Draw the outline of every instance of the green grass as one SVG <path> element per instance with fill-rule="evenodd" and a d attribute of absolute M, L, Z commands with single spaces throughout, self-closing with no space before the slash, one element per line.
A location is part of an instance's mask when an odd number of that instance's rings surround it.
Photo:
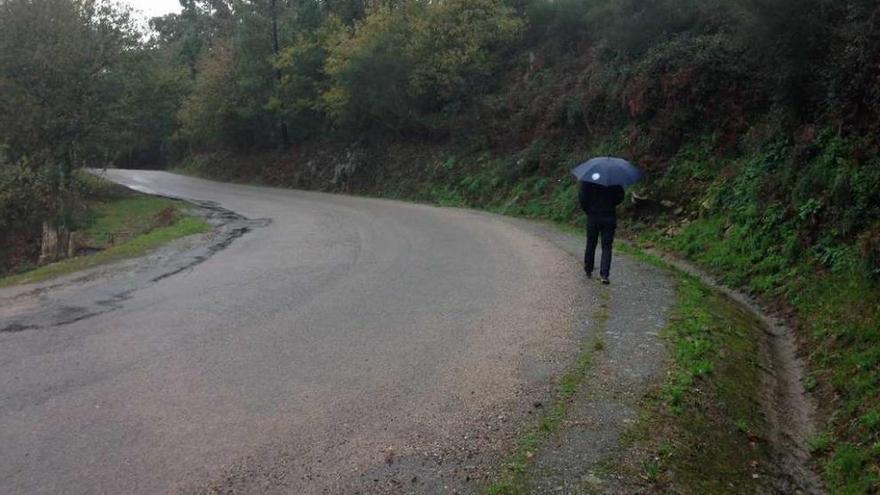
<path fill-rule="evenodd" d="M 647 455 L 642 462 L 640 477 L 662 491 L 685 494 L 761 493 L 766 479 L 753 477 L 754 469 L 750 462 L 757 460 L 762 469 L 769 464 L 769 449 L 764 443 L 752 448 L 750 442 L 762 430 L 764 423 L 758 398 L 761 388 L 761 372 L 756 361 L 760 324 L 747 311 L 689 275 L 679 274 L 678 297 L 663 335 L 669 346 L 671 362 L 663 386 L 645 402 L 645 411 L 630 437 Z M 663 261 L 642 252 L 639 257 L 661 265 Z"/>
<path fill-rule="evenodd" d="M 157 216 L 168 207 L 177 210 L 179 203 L 162 198 L 147 196 L 137 195 L 95 204 L 90 209 L 83 223 L 83 227 L 79 232 L 96 245 L 109 245 L 113 237 L 131 235 L 149 231 L 154 228 Z"/>
<path fill-rule="evenodd" d="M 817 157 L 804 162 L 791 161 L 785 140 L 723 162 L 726 174 L 702 173 L 723 168 L 708 146 L 688 149 L 673 160 L 669 170 L 678 172 L 658 181 L 660 191 L 670 188 L 673 183 L 686 184 L 701 214 L 683 224 L 662 216 L 657 225 L 643 225 L 638 232 L 639 240 L 683 256 L 707 269 L 728 286 L 744 289 L 795 318 L 810 368 L 805 386 L 816 395 L 827 420 L 821 436 L 810 443 L 831 494 L 880 494 L 880 421 L 876 421 L 880 407 L 880 278 L 870 258 L 871 242 L 877 243 L 880 171 L 876 164 L 853 165 L 851 150 L 859 147 L 828 131 L 820 138 Z M 859 228 L 865 229 L 859 239 L 851 234 Z M 670 236 L 666 226 L 677 227 Z"/>
<path fill-rule="evenodd" d="M 99 199 L 91 201 L 80 223 L 80 232 L 88 245 L 101 250 L 94 254 L 76 257 L 39 267 L 35 269 L 0 279 L 0 287 L 43 281 L 115 261 L 141 256 L 175 239 L 210 231 L 211 227 L 204 219 L 187 215 L 183 212 L 181 203 L 167 199 L 133 193 L 105 183 L 93 182 L 97 179 L 87 179 L 91 187 L 96 187 L 95 196 Z"/>
<path fill-rule="evenodd" d="M 762 297 L 781 300 L 790 306 L 800 323 L 800 329 L 806 343 L 811 369 L 806 385 L 826 401 L 836 405 L 823 437 L 821 448 L 813 448 L 814 454 L 822 460 L 824 477 L 832 493 L 851 494 L 880 494 L 880 456 L 873 445 L 880 440 L 880 422 L 873 420 L 880 407 L 880 289 L 870 280 L 846 251 L 837 250 L 826 267 L 814 258 L 804 257 L 794 262 L 763 244 L 772 242 L 763 238 L 761 231 L 733 224 L 716 215 L 695 220 L 672 239 L 649 233 L 642 236 L 643 241 L 677 252 L 707 268 L 730 286 L 743 287 Z M 787 241 L 775 238 L 781 233 L 773 232 L 773 243 L 783 247 Z"/>

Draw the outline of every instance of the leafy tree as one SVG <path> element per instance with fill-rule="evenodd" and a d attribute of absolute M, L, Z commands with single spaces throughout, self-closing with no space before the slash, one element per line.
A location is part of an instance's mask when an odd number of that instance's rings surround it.
<path fill-rule="evenodd" d="M 276 143 L 284 145 L 287 138 L 286 124 L 280 118 L 269 106 L 276 94 L 280 74 L 271 63 L 276 54 L 279 3 L 275 0 L 242 0 L 236 2 L 237 25 L 232 37 L 234 52 L 234 71 L 236 84 L 238 112 L 255 126 L 252 130 L 254 144 L 268 146 Z"/>
<path fill-rule="evenodd" d="M 207 56 L 203 57 L 198 69 L 198 77 L 192 92 L 183 103 L 179 115 L 181 126 L 179 135 L 197 150 L 216 145 L 227 145 L 240 149 L 246 149 L 252 146 L 255 139 L 254 128 L 249 120 L 252 115 L 246 102 L 238 101 L 242 94 L 239 83 L 236 79 L 234 50 L 229 42 L 217 42 Z"/>
<path fill-rule="evenodd" d="M 524 11 L 524 16 L 528 22 L 525 37 L 529 46 L 540 46 L 547 52 L 554 55 L 559 54 L 570 55 L 575 53 L 582 44 L 590 39 L 590 27 L 587 21 L 587 13 L 594 0 L 535 0 L 526 3 L 520 7 Z"/>
<path fill-rule="evenodd" d="M 142 34 L 136 29 L 128 11 L 108 2 L 89 0 L 1 0 L 0 6 L 0 169 L 0 270 L 9 269 L 8 260 L 24 257 L 34 261 L 39 253 L 41 228 L 62 230 L 71 226 L 82 195 L 73 169 L 86 165 L 100 166 L 143 144 L 144 135 L 138 132 L 137 125 L 154 125 L 153 121 L 136 122 L 133 118 L 147 114 L 132 111 L 143 104 L 132 97 L 132 91 L 140 94 L 145 85 L 137 80 Z M 163 135 L 168 129 L 157 129 Z"/>
<path fill-rule="evenodd" d="M 303 139 L 312 135 L 322 127 L 325 120 L 322 102 L 322 95 L 329 90 L 330 79 L 324 70 L 328 55 L 328 45 L 346 28 L 336 16 L 331 16 L 316 28 L 305 24 L 292 43 L 281 52 L 275 61 L 275 67 L 283 74 L 278 99 L 273 101 L 273 106 L 281 112 L 290 124 L 293 136 L 298 139 Z"/>
<path fill-rule="evenodd" d="M 176 62 L 188 68 L 192 77 L 195 78 L 199 61 L 204 53 L 215 40 L 228 37 L 234 23 L 232 5 L 226 0 L 180 0 L 181 12 L 177 14 L 169 14 L 151 19 L 150 24 L 158 45 L 173 52 Z"/>
<path fill-rule="evenodd" d="M 119 97 L 109 102 L 107 118 L 101 123 L 100 130 L 107 138 L 106 158 L 116 165 L 126 167 L 154 167 L 167 164 L 177 156 L 173 147 L 173 137 L 178 127 L 177 114 L 184 98 L 190 92 L 192 85 L 188 68 L 168 62 L 166 54 L 152 46 L 128 53 L 118 81 Z"/>
<path fill-rule="evenodd" d="M 369 0 L 323 0 L 323 4 L 327 12 L 345 24 L 350 26 L 364 18 L 367 12 Z"/>
<path fill-rule="evenodd" d="M 401 2 L 372 9 L 363 20 L 350 29 L 339 30 L 336 36 L 329 38 L 326 72 L 332 82 L 322 97 L 325 111 L 338 122 L 361 128 L 377 123 L 386 128 L 401 131 L 411 127 L 419 127 L 420 112 L 434 112 L 451 103 L 463 104 L 473 95 L 484 94 L 493 84 L 505 46 L 509 46 L 521 30 L 522 22 L 513 15 L 513 10 L 498 0 L 449 0 L 437 3 L 416 1 Z"/>
<path fill-rule="evenodd" d="M 372 10 L 363 21 L 348 29 L 344 29 L 328 40 L 328 54 L 325 69 L 331 81 L 330 87 L 322 95 L 322 107 L 336 122 L 361 128 L 377 124 L 387 129 L 401 131 L 414 121 L 413 105 L 409 95 L 409 80 L 413 64 L 409 48 L 413 35 L 411 19 L 423 13 L 424 3 L 410 2 L 398 8 L 383 6 Z"/>
<path fill-rule="evenodd" d="M 62 198 L 67 189 L 72 169 L 94 160 L 99 161 L 107 157 L 111 144 L 116 138 L 107 123 L 114 119 L 113 108 L 123 94 L 126 58 L 138 47 L 140 37 L 128 12 L 109 3 L 86 0 L 47 0 L 36 2 L 25 0 L 6 0 L 0 4 L 0 142 L 6 142 L 8 159 L 14 163 L 27 163 L 30 167 L 51 168 L 56 200 Z M 61 211 L 63 205 L 54 205 L 53 211 Z"/>
<path fill-rule="evenodd" d="M 427 6 L 425 12 L 412 17 L 413 32 L 410 58 L 415 61 L 409 83 L 412 94 L 430 108 L 436 109 L 440 105 L 468 100 L 469 96 L 487 93 L 493 86 L 501 57 L 516 38 L 522 27 L 522 21 L 513 15 L 513 11 L 500 0 L 448 0 Z"/>
<path fill-rule="evenodd" d="M 711 34 L 723 28 L 725 23 L 733 19 L 732 12 L 736 10 L 735 0 L 657 0 L 653 1 L 633 0 L 598 0 L 590 5 L 586 12 L 586 17 L 591 28 L 597 39 L 602 41 L 609 52 L 632 58 L 639 57 L 656 45 L 684 35 Z"/>

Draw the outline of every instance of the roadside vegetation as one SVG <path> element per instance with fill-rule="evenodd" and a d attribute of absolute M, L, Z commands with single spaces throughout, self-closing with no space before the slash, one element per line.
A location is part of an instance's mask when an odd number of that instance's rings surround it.
<path fill-rule="evenodd" d="M 84 174 L 76 174 L 80 187 L 88 190 L 87 200 L 76 209 L 72 222 L 76 248 L 73 257 L 39 267 L 25 264 L 16 267 L 0 279 L 0 287 L 42 281 L 111 262 L 140 256 L 175 239 L 210 231 L 212 227 L 202 218 L 187 214 L 185 205 L 177 201 L 140 194 Z"/>
<path fill-rule="evenodd" d="M 760 340 L 763 329 L 761 323 L 736 303 L 713 291 L 691 276 L 679 275 L 678 299 L 662 336 L 669 343 L 671 366 L 665 381 L 658 390 L 645 400 L 645 413 L 629 434 L 637 461 L 630 460 L 617 463 L 641 478 L 656 493 L 702 494 L 707 493 L 771 493 L 781 489 L 776 483 L 782 474 L 776 464 L 762 405 L 764 364 L 761 360 Z"/>
<path fill-rule="evenodd" d="M 181 13 L 154 19 L 144 34 L 125 10 L 105 2 L 81 0 L 0 0 L 0 250 L 5 264 L 37 263 L 41 231 L 68 230 L 82 195 L 72 177 L 81 165 L 173 167 L 216 178 L 479 207 L 505 213 L 573 223 L 580 219 L 568 170 L 590 155 L 613 154 L 633 160 L 647 172 L 647 181 L 632 191 L 625 223 L 632 239 L 678 253 L 698 263 L 732 287 L 745 289 L 795 325 L 811 369 L 808 385 L 821 400 L 824 432 L 812 443 L 826 483 L 833 493 L 879 493 L 880 481 L 880 149 L 876 137 L 880 127 L 880 6 L 870 0 L 551 0 L 276 0 L 197 0 L 184 2 Z"/>

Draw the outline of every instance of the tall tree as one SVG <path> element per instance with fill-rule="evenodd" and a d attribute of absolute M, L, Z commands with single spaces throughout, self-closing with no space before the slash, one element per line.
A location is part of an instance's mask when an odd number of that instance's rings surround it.
<path fill-rule="evenodd" d="M 69 228 L 77 202 L 77 189 L 73 170 L 86 164 L 99 165 L 106 162 L 125 139 L 124 130 L 115 124 L 133 122 L 119 105 L 126 93 L 129 63 L 138 51 L 141 34 L 136 30 L 128 12 L 108 2 L 93 0 L 0 0 L 0 147 L 4 156 L 0 159 L 0 247 L 20 234 L 29 239 L 28 244 L 37 246 L 41 224 L 43 234 L 43 256 L 51 261 L 67 247 L 59 242 L 59 234 Z"/>
<path fill-rule="evenodd" d="M 12 161 L 26 159 L 36 166 L 52 166 L 56 171 L 56 186 L 63 189 L 71 170 L 92 158 L 105 156 L 108 143 L 107 123 L 114 103 L 120 98 L 125 72 L 125 59 L 137 49 L 140 37 L 128 12 L 117 8 L 114 4 L 92 0 L 6 0 L 0 4 L 0 141 L 6 141 Z"/>
<path fill-rule="evenodd" d="M 195 78 L 199 61 L 203 54 L 216 40 L 228 37 L 232 31 L 235 20 L 231 3 L 226 0 L 180 0 L 181 12 L 150 19 L 150 27 L 154 33 L 159 46 L 174 53 L 178 63 L 185 65 L 189 70 L 192 78 Z"/>
<path fill-rule="evenodd" d="M 271 0 L 271 4 L 270 13 L 272 25 L 273 56 L 276 60 L 280 53 L 278 25 L 278 17 L 277 0 Z M 289 147 L 289 137 L 287 124 L 283 112 L 279 112 L 278 118 L 282 144 L 282 148 L 285 149 Z M 275 92 L 277 93 L 282 81 L 282 71 L 281 66 L 275 64 Z"/>

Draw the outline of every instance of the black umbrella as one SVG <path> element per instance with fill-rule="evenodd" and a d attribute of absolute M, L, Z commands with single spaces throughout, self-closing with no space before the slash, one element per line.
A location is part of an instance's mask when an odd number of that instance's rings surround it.
<path fill-rule="evenodd" d="M 579 165 L 571 172 L 579 181 L 590 182 L 605 186 L 612 186 L 616 185 L 625 186 L 633 184 L 639 181 L 642 176 L 642 172 L 629 162 L 621 158 L 609 157 L 597 157 Z"/>

